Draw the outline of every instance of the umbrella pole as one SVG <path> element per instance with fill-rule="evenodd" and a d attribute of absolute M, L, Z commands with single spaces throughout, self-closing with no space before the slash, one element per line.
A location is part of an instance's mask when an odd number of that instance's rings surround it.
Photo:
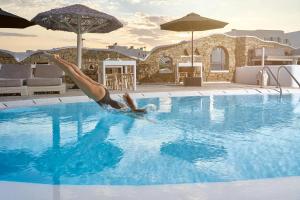
<path fill-rule="evenodd" d="M 82 59 L 82 41 L 81 26 L 81 19 L 82 18 L 78 17 L 78 25 L 77 40 L 77 65 L 79 69 L 81 69 Z"/>
<path fill-rule="evenodd" d="M 194 60 L 193 59 L 194 55 L 193 48 L 194 50 L 193 45 L 193 30 L 192 33 L 192 59 L 191 57 L 192 69 L 193 67 Z"/>
<path fill-rule="evenodd" d="M 77 34 L 77 64 L 78 68 L 82 69 L 81 68 L 82 58 L 82 34 L 78 33 L 80 34 Z"/>

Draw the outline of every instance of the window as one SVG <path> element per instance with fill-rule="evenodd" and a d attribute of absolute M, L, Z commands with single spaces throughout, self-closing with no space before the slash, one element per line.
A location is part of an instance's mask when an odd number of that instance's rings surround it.
<path fill-rule="evenodd" d="M 173 65 L 172 58 L 167 56 L 164 56 L 160 58 L 159 65 L 159 73 L 172 73 L 173 71 Z"/>
<path fill-rule="evenodd" d="M 282 41 L 280 37 L 278 37 L 277 40 L 280 44 Z"/>
<path fill-rule="evenodd" d="M 211 71 L 219 71 L 228 70 L 228 55 L 225 50 L 221 47 L 215 47 L 212 52 L 211 55 Z"/>

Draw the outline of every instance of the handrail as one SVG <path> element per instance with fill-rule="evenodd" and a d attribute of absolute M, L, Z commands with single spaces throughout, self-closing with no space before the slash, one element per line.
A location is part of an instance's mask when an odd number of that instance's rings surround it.
<path fill-rule="evenodd" d="M 262 69 L 261 80 L 263 79 L 263 72 L 266 70 L 268 70 L 269 74 L 271 74 L 272 78 L 276 81 L 277 85 L 278 88 L 279 86 L 280 92 L 279 90 L 280 95 L 280 99 L 282 95 L 282 89 L 280 84 L 278 80 L 275 76 L 271 70 L 268 66 L 264 66 Z"/>
<path fill-rule="evenodd" d="M 300 84 L 296 78 L 295 78 L 293 74 L 292 76 L 292 74 L 288 69 L 286 66 L 283 65 L 279 67 L 277 73 L 277 79 L 279 83 L 279 74 L 281 69 L 285 69 L 288 73 L 293 79 L 297 84 L 299 87 L 300 89 Z M 278 85 L 277 86 L 278 88 Z"/>

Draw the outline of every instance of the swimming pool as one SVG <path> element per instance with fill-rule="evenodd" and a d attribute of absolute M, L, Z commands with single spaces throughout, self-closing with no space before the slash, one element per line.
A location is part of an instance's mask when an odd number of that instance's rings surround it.
<path fill-rule="evenodd" d="M 284 95 L 281 101 L 277 95 L 229 95 L 222 96 L 177 97 L 173 98 L 166 97 L 143 99 L 136 101 L 141 106 L 154 103 L 157 107 L 157 111 L 151 112 L 144 118 L 121 114 L 117 112 L 101 110 L 97 104 L 93 102 L 66 104 L 19 108 L 0 111 L 0 181 L 10 181 L 54 184 L 97 185 L 141 185 L 218 182 L 293 176 L 300 176 L 300 95 Z"/>

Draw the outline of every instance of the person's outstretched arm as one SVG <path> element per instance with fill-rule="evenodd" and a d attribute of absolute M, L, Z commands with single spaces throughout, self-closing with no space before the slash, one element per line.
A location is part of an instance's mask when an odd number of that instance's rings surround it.
<path fill-rule="evenodd" d="M 123 95 L 123 98 L 129 108 L 131 108 L 131 110 L 136 110 L 136 107 L 133 100 L 129 95 L 130 94 L 126 93 Z"/>

